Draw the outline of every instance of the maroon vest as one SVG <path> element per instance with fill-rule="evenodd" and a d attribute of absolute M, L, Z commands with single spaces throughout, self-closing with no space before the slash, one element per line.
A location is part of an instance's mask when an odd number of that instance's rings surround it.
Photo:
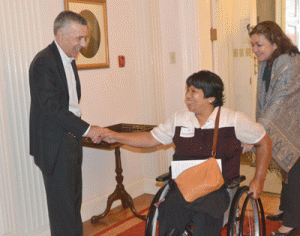
<path fill-rule="evenodd" d="M 213 132 L 215 131 L 212 129 L 207 129 L 195 128 L 195 136 L 190 138 L 180 137 L 181 127 L 176 127 L 175 134 L 173 138 L 173 141 L 175 145 L 175 153 L 172 160 L 187 160 L 206 159 L 212 156 Z M 231 180 L 239 176 L 240 168 L 240 157 L 242 150 L 241 146 L 241 142 L 237 139 L 235 134 L 234 127 L 219 128 L 217 148 L 217 159 L 222 159 L 222 171 L 225 181 L 226 182 Z"/>

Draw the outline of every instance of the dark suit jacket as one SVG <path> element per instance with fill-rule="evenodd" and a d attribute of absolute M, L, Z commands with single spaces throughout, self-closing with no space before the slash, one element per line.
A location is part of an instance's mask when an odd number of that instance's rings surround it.
<path fill-rule="evenodd" d="M 53 173 L 58 154 L 61 147 L 61 141 L 64 133 L 70 133 L 76 136 L 79 140 L 90 125 L 69 111 L 69 97 L 67 81 L 62 61 L 56 44 L 54 42 L 36 55 L 31 64 L 29 71 L 29 76 L 31 100 L 30 115 L 30 153 L 34 158 L 35 162 L 45 174 L 49 174 Z M 81 96 L 79 78 L 76 66 L 73 66 L 77 87 L 78 101 Z"/>

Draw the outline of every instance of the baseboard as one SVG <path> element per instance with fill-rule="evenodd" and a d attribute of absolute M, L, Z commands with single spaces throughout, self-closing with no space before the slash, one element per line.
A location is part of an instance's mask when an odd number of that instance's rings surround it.
<path fill-rule="evenodd" d="M 34 234 L 31 235 L 34 236 L 51 236 L 50 228 L 46 229 L 41 232 Z"/>
<path fill-rule="evenodd" d="M 263 195 L 266 196 L 270 197 L 279 198 L 281 197 L 281 194 L 280 193 L 276 193 L 265 191 L 263 191 Z"/>

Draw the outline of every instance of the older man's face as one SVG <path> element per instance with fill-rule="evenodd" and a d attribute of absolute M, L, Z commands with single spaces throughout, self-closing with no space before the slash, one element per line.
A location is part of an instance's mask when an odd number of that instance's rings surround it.
<path fill-rule="evenodd" d="M 56 37 L 56 40 L 59 45 L 66 54 L 67 56 L 75 58 L 78 54 L 81 49 L 86 47 L 86 41 L 88 34 L 87 26 L 82 25 L 75 22 L 71 22 L 69 25 L 63 28 L 58 30 Z"/>

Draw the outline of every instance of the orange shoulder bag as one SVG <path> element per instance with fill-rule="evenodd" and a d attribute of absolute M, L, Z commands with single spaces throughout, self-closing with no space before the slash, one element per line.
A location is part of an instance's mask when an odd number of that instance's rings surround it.
<path fill-rule="evenodd" d="M 198 165 L 189 168 L 184 171 L 178 175 L 175 181 L 180 191 L 187 202 L 192 202 L 198 198 L 206 195 L 212 192 L 221 188 L 224 183 L 224 179 L 219 166 L 216 160 L 216 153 L 219 124 L 220 112 L 221 108 L 219 107 L 217 115 L 215 122 L 215 126 L 213 140 L 213 147 L 212 154 L 213 156 L 206 161 Z"/>

